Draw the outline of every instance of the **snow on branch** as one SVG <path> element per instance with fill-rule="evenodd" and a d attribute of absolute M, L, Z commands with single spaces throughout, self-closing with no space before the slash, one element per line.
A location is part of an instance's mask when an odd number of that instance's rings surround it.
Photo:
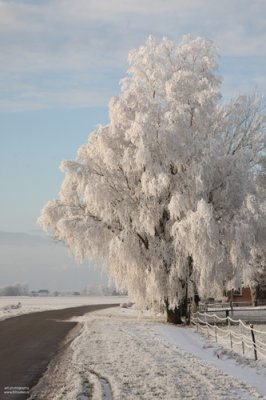
<path fill-rule="evenodd" d="M 127 289 L 131 297 L 143 307 L 166 308 L 170 316 L 170 309 L 181 308 L 185 298 L 190 297 L 197 291 L 202 297 L 214 295 L 223 289 L 223 284 L 236 285 L 243 281 L 252 284 L 261 276 L 265 263 L 266 233 L 265 220 L 265 168 L 266 118 L 263 103 L 257 94 L 237 97 L 226 104 L 221 103 L 220 78 L 217 74 L 218 60 L 216 47 L 210 40 L 185 36 L 179 44 L 165 38 L 159 41 L 151 36 L 141 48 L 129 52 L 129 73 L 121 82 L 121 93 L 109 103 L 110 123 L 106 126 L 99 126 L 77 153 L 77 161 L 64 161 L 61 167 L 66 174 L 57 200 L 49 202 L 43 209 L 38 222 L 56 238 L 64 241 L 78 259 L 93 257 L 105 265 L 111 277 L 119 286 Z"/>

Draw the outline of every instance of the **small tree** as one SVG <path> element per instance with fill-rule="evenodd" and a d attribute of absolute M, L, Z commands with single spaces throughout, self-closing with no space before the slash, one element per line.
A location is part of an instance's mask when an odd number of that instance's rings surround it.
<path fill-rule="evenodd" d="M 6 286 L 0 288 L 0 296 L 28 296 L 29 292 L 28 284 L 26 283 L 14 283 L 16 284 Z"/>
<path fill-rule="evenodd" d="M 110 122 L 108 126 L 100 127 L 89 136 L 88 143 L 80 148 L 76 161 L 64 161 L 61 168 L 66 174 L 58 200 L 51 201 L 43 208 L 39 221 L 45 230 L 49 231 L 55 239 L 63 240 L 78 259 L 94 258 L 104 264 L 119 288 L 127 289 L 130 296 L 142 307 L 165 307 L 170 322 L 181 322 L 181 310 L 186 308 L 186 297 L 191 295 L 189 281 L 199 290 L 200 297 L 210 293 L 210 287 L 216 291 L 225 279 L 233 279 L 239 272 L 230 255 L 231 241 L 239 236 L 235 226 L 240 217 L 247 195 L 254 186 L 252 178 L 256 170 L 257 155 L 261 150 L 264 119 L 260 115 L 257 97 L 241 97 L 225 106 L 220 106 L 220 79 L 215 73 L 217 66 L 217 54 L 213 43 L 207 40 L 186 36 L 179 45 L 167 39 L 158 42 L 150 36 L 144 47 L 129 53 L 129 75 L 121 82 L 121 95 L 110 102 Z"/>

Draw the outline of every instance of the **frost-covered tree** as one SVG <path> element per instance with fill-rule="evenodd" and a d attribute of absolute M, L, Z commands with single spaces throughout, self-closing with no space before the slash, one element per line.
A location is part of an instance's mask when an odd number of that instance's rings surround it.
<path fill-rule="evenodd" d="M 265 151 L 266 147 L 264 143 L 261 148 L 262 149 L 258 154 L 258 162 L 255 164 L 253 192 L 249 193 L 247 196 L 239 216 L 235 218 L 236 224 L 236 228 L 239 232 L 232 244 L 231 249 L 231 255 L 235 264 L 242 267 L 238 270 L 241 272 L 242 280 L 244 284 L 250 286 L 253 304 L 257 306 L 257 298 L 261 284 L 266 284 L 266 182 L 265 178 L 266 174 L 266 155 Z"/>
<path fill-rule="evenodd" d="M 216 75 L 217 57 L 215 46 L 207 40 L 185 36 L 179 45 L 167 39 L 158 42 L 150 36 L 145 45 L 130 53 L 128 75 L 121 83 L 121 94 L 110 102 L 110 124 L 99 128 L 89 136 L 88 142 L 78 152 L 76 161 L 64 161 L 61 168 L 66 174 L 58 199 L 47 204 L 42 211 L 38 222 L 57 239 L 64 241 L 78 259 L 93 258 L 105 265 L 111 277 L 120 288 L 126 288 L 130 296 L 142 307 L 165 307 L 169 321 L 180 321 L 180 309 L 190 287 L 197 288 L 201 297 L 209 295 L 221 288 L 223 282 L 242 279 L 246 269 L 250 269 L 251 251 L 257 244 L 249 225 L 253 217 L 247 212 L 249 199 L 256 195 L 256 183 L 265 137 L 265 118 L 261 112 L 259 99 L 255 96 L 242 96 L 225 105 L 221 105 L 220 78 Z M 245 252 L 241 253 L 241 246 L 245 246 Z M 246 225 L 243 232 L 241 224 Z"/>
<path fill-rule="evenodd" d="M 0 296 L 27 296 L 29 293 L 29 289 L 28 284 L 22 283 L 15 283 L 15 284 L 2 287 L 0 287 Z"/>

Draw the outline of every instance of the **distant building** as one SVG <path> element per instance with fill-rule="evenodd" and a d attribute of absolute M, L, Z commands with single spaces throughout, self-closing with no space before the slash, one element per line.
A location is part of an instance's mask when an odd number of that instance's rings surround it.
<path fill-rule="evenodd" d="M 256 288 L 252 292 L 250 288 L 251 287 L 243 287 L 236 289 L 234 289 L 227 291 L 227 295 L 228 301 L 232 301 L 235 306 L 245 306 L 254 303 L 253 305 L 257 306 L 266 304 L 266 284 L 258 284 Z"/>
<path fill-rule="evenodd" d="M 50 292 L 48 291 L 50 290 L 45 289 L 41 289 L 38 291 L 38 295 L 41 296 L 48 296 Z"/>

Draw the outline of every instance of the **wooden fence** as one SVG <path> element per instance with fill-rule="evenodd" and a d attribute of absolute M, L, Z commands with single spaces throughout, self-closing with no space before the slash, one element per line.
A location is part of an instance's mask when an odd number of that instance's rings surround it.
<path fill-rule="evenodd" d="M 248 350 L 252 350 L 255 360 L 262 359 L 266 359 L 266 331 L 255 329 L 253 324 L 247 325 L 241 320 L 232 319 L 229 315 L 223 318 L 217 315 L 204 312 L 197 312 L 192 314 L 191 319 L 191 323 L 196 326 L 197 331 L 201 330 L 209 337 L 211 336 L 215 338 L 216 342 L 222 341 L 226 341 L 229 343 L 232 350 L 236 350 L 237 346 L 242 349 L 242 354 L 245 355 Z M 239 327 L 236 331 L 235 327 Z"/>

